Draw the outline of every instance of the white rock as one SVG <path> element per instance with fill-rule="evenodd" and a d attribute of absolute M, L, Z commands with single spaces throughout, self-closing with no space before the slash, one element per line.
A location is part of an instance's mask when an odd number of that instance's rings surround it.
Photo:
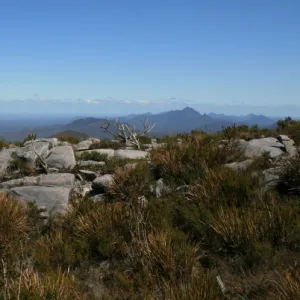
<path fill-rule="evenodd" d="M 55 148 L 54 148 L 51 153 L 49 157 L 46 160 L 48 166 L 57 168 L 62 169 L 73 168 L 76 164 L 75 155 L 74 157 L 74 152 L 71 146 L 59 146 Z"/>
<path fill-rule="evenodd" d="M 137 159 L 141 159 L 148 158 L 146 157 L 150 154 L 148 152 L 139 150 L 129 150 L 117 149 L 119 150 L 115 150 L 115 156 L 119 158 Z"/>

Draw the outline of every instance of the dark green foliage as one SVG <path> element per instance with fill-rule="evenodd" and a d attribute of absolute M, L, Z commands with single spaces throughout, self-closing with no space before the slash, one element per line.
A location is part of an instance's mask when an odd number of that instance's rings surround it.
<path fill-rule="evenodd" d="M 108 155 L 104 153 L 100 153 L 96 151 L 91 151 L 93 152 L 85 152 L 81 154 L 80 158 L 83 160 L 87 160 L 98 161 L 98 162 L 103 161 L 105 162 L 108 161 Z"/>
<path fill-rule="evenodd" d="M 286 161 L 284 166 L 282 170 L 279 173 L 279 179 L 277 187 L 279 191 L 283 194 L 294 195 L 300 195 L 300 158 L 298 157 L 296 158 L 290 159 Z"/>

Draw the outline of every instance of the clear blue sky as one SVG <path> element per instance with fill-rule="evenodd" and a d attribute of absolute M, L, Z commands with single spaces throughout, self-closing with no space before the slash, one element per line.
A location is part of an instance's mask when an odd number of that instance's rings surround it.
<path fill-rule="evenodd" d="M 2 108 L 7 111 L 13 110 L 38 111 L 44 104 L 48 112 L 66 108 L 59 101 L 72 102 L 74 111 L 89 112 L 99 111 L 108 112 L 123 112 L 154 111 L 189 105 L 199 109 L 204 108 L 228 112 L 258 112 L 259 107 L 271 107 L 272 114 L 281 113 L 283 104 L 289 104 L 293 114 L 299 112 L 300 98 L 300 0 L 294 0 L 159 0 L 138 0 L 96 0 L 74 1 L 64 0 L 41 1 L 23 0 L 1 0 L 0 8 L 0 101 L 5 101 Z M 14 100 L 26 100 L 26 106 Z"/>

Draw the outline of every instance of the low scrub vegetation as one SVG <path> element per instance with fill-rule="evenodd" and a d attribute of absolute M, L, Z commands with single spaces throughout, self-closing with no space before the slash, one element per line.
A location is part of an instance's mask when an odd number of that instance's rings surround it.
<path fill-rule="evenodd" d="M 125 159 L 109 158 L 96 152 L 82 155 L 85 160 L 105 161 L 105 165 L 99 167 L 103 173 L 110 173 L 114 175 L 112 183 L 106 187 L 104 201 L 96 201 L 88 197 L 72 200 L 64 215 L 53 215 L 45 223 L 40 214 L 40 210 L 32 203 L 28 204 L 9 198 L 3 194 L 0 199 L 0 299 L 145 299 L 154 300 L 167 299 L 172 300 L 217 299 L 299 299 L 300 281 L 299 271 L 300 249 L 300 197 L 299 193 L 300 177 L 300 158 L 286 159 L 275 188 L 266 189 L 259 176 L 253 176 L 253 172 L 258 172 L 274 166 L 269 153 L 265 153 L 245 170 L 235 171 L 223 166 L 228 163 L 245 160 L 237 146 L 235 133 L 229 129 L 214 135 L 198 131 L 165 139 L 166 147 L 151 151 L 151 163 L 144 160 L 130 161 Z M 160 178 L 168 191 L 158 198 L 154 187 Z M 260 129 L 251 128 L 254 133 L 261 135 Z"/>

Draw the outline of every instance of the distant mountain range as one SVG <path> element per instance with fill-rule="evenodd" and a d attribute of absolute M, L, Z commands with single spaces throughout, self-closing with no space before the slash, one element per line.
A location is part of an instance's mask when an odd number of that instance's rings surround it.
<path fill-rule="evenodd" d="M 256 124 L 262 127 L 272 128 L 276 127 L 277 119 L 269 118 L 265 116 L 251 114 L 244 116 L 232 116 L 228 115 L 211 113 L 209 114 L 202 114 L 190 107 L 187 107 L 181 110 L 174 110 L 156 114 L 149 113 L 128 115 L 128 116 L 118 118 L 118 121 L 135 125 L 137 129 L 142 128 L 142 122 L 147 118 L 150 124 L 157 123 L 151 134 L 153 136 L 161 136 L 169 134 L 188 132 L 194 129 L 203 130 L 209 132 L 215 132 L 221 130 L 223 126 L 230 126 L 234 124 L 240 125 L 245 124 L 251 126 Z M 102 138 L 109 137 L 109 135 L 101 130 L 100 125 L 106 120 L 102 118 L 87 117 L 89 118 L 80 118 L 65 124 L 56 124 L 33 128 L 32 130 L 37 133 L 38 137 L 45 137 L 52 136 L 60 132 L 71 131 L 81 132 L 90 136 Z M 15 128 L 9 132 L 8 128 L 0 128 L 0 136 L 8 140 L 15 141 L 23 140 L 28 134 L 28 129 L 24 130 Z M 115 122 L 113 118 L 110 122 Z"/>

